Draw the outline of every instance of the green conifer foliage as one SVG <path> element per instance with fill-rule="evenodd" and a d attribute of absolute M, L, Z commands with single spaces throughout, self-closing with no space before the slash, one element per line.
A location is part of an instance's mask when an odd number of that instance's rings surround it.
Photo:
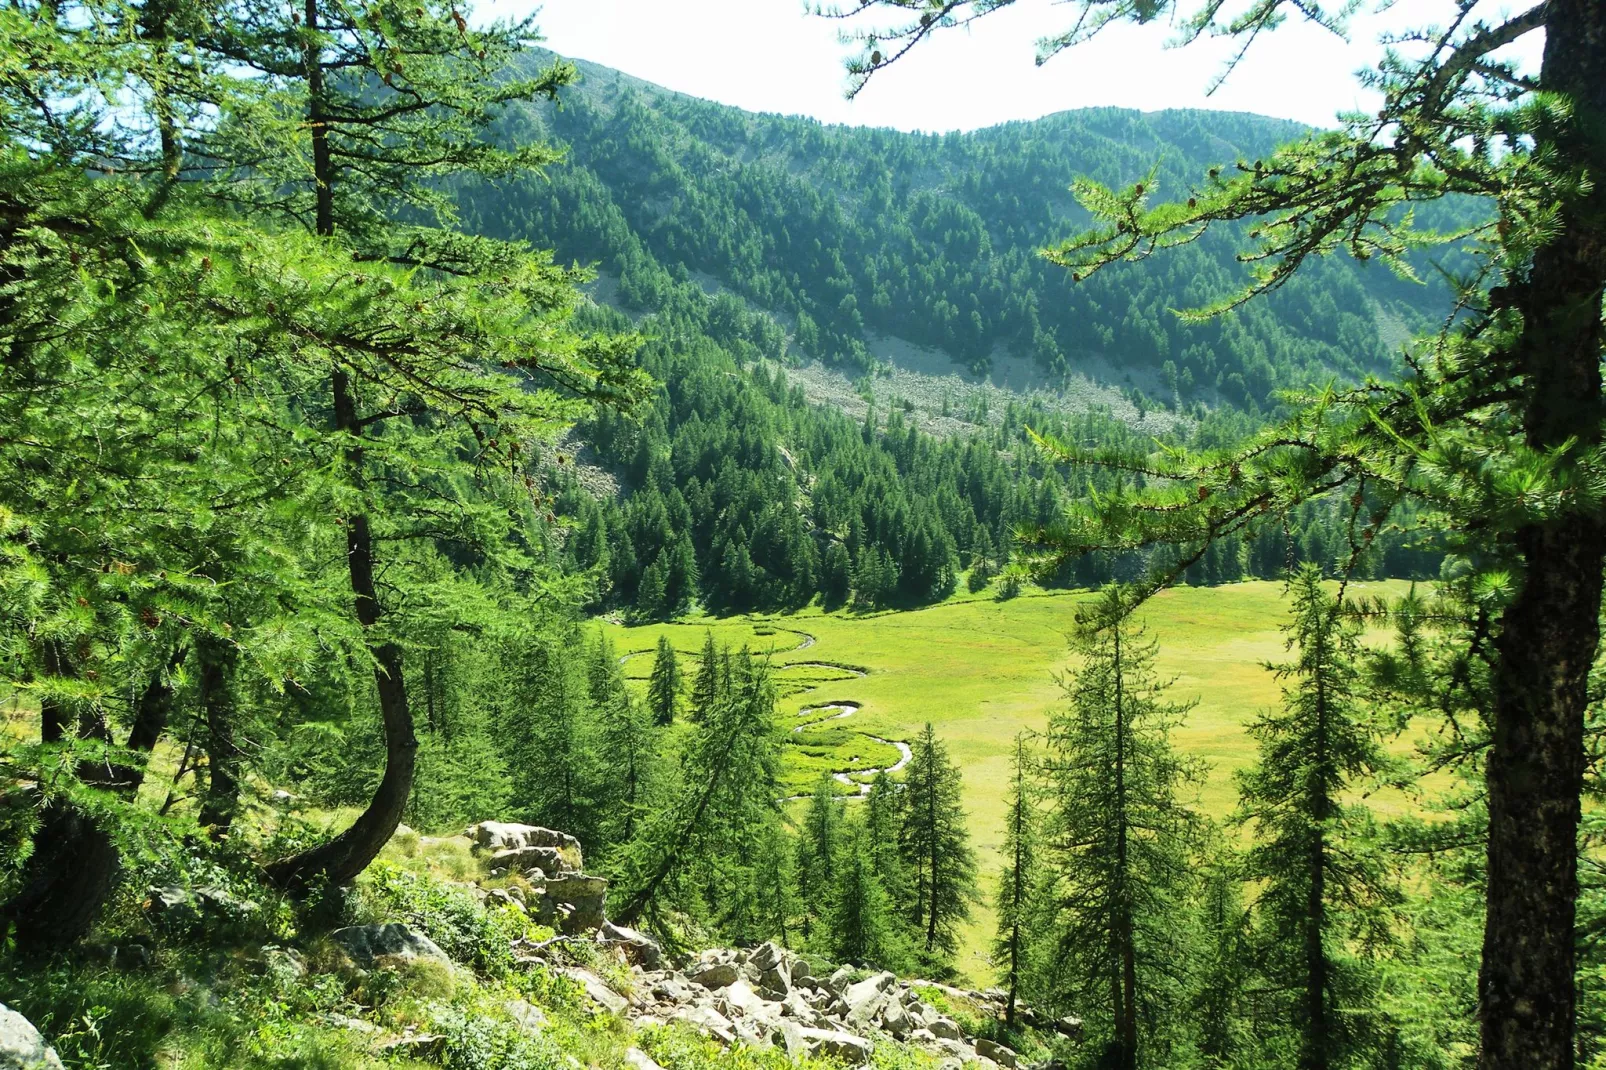
<path fill-rule="evenodd" d="M 1387 766 L 1376 723 L 1362 704 L 1358 624 L 1344 614 L 1346 607 L 1323 588 L 1320 571 L 1307 566 L 1290 581 L 1292 620 L 1285 630 L 1296 660 L 1276 668 L 1286 684 L 1282 709 L 1262 715 L 1248 729 L 1259 745 L 1257 763 L 1239 776 L 1241 803 L 1235 820 L 1251 824 L 1256 839 L 1245 855 L 1244 875 L 1260 889 L 1253 908 L 1262 943 L 1256 954 L 1273 1007 L 1265 1017 L 1287 1023 L 1294 1030 L 1297 1065 L 1303 1070 L 1349 1065 L 1388 1037 L 1375 1006 L 1376 968 L 1367 961 L 1391 941 L 1392 920 L 1388 910 L 1399 898 L 1378 849 L 1370 810 L 1353 799 L 1365 779 Z"/>
<path fill-rule="evenodd" d="M 1400 516 L 1403 503 L 1433 502 L 1426 523 L 1476 576 L 1492 640 L 1485 933 L 1479 990 L 1482 1070 L 1563 1070 L 1576 1062 L 1578 859 L 1591 673 L 1599 655 L 1606 526 L 1597 479 L 1606 409 L 1601 356 L 1606 326 L 1606 143 L 1599 134 L 1606 98 L 1606 6 L 1584 0 L 1550 1 L 1506 13 L 1462 8 L 1444 26 L 1389 25 L 1387 39 L 1432 41 L 1420 50 L 1387 49 L 1363 78 L 1380 107 L 1343 116 L 1339 128 L 1294 135 L 1285 147 L 1182 178 L 1167 204 L 1156 197 L 1158 166 L 1136 181 L 1078 182 L 1077 193 L 1095 225 L 1047 251 L 1079 281 L 1226 233 L 1247 239 L 1248 278 L 1239 292 L 1186 318 L 1202 322 L 1229 308 L 1274 302 L 1335 252 L 1383 263 L 1412 279 L 1424 248 L 1457 244 L 1470 260 L 1456 285 L 1459 304 L 1437 335 L 1405 348 L 1395 378 L 1314 390 L 1292 416 L 1235 448 L 1158 456 L 1048 444 L 1052 456 L 1079 464 L 1105 464 L 1131 477 L 1123 493 L 1078 505 L 1034 541 L 1061 561 L 1097 549 L 1173 545 L 1161 581 L 1203 557 L 1211 542 L 1286 524 L 1300 506 L 1323 497 L 1349 503 L 1352 518 L 1337 554 L 1348 568 Z M 1342 26 L 1347 9 L 1272 0 L 1232 13 L 1219 5 L 1085 0 L 1068 30 L 1043 40 L 1041 58 L 1085 41 L 1110 24 L 1173 19 L 1188 40 L 1229 35 L 1244 49 L 1294 13 L 1323 26 Z M 900 24 L 880 28 L 851 66 L 860 83 L 931 34 L 1013 6 L 1011 0 L 963 0 L 920 13 L 902 0 L 864 0 L 849 11 L 892 10 Z M 1469 227 L 1433 229 L 1431 203 L 1462 199 L 1488 206 L 1488 216 Z M 1543 38 L 1535 69 L 1521 70 L 1510 49 Z"/>
<path fill-rule="evenodd" d="M 905 794 L 900 849 L 912 881 L 913 895 L 909 917 L 922 961 L 931 967 L 942 968 L 957 948 L 959 923 L 969 919 L 975 890 L 975 863 L 961 801 L 961 776 L 929 721 L 912 746 L 913 756 L 905 775 Z"/>
<path fill-rule="evenodd" d="M 1189 881 L 1192 817 L 1183 795 L 1197 774 L 1172 748 L 1167 735 L 1189 707 L 1169 702 L 1153 668 L 1156 646 L 1129 617 L 1129 593 L 1112 585 L 1079 614 L 1077 651 L 1082 663 L 1063 681 L 1069 706 L 1051 716 L 1044 765 L 1049 807 L 1046 830 L 1050 928 L 1045 986 L 1054 1003 L 1083 1015 L 1106 1065 L 1124 1070 L 1165 1059 L 1164 1008 L 1175 1003 L 1185 977 L 1185 956 L 1179 955 L 1175 929 Z"/>
<path fill-rule="evenodd" d="M 846 831 L 839 848 L 828 914 L 830 954 L 838 961 L 864 966 L 884 967 L 898 965 L 899 942 L 893 904 L 876 871 L 872 841 L 861 817 L 847 822 Z"/>
<path fill-rule="evenodd" d="M 648 685 L 647 704 L 655 724 L 661 727 L 673 724 L 680 702 L 681 677 L 677 656 L 666 635 L 660 635 Z"/>
<path fill-rule="evenodd" d="M 651 909 L 657 917 L 661 903 L 694 904 L 707 888 L 737 888 L 751 901 L 753 884 L 751 877 L 738 881 L 734 875 L 752 865 L 767 824 L 777 819 L 779 791 L 777 777 L 781 739 L 774 720 L 775 693 L 767 665 L 744 651 L 735 657 L 717 649 L 705 660 L 715 665 L 716 692 L 680 758 L 682 769 L 680 789 L 642 827 L 625 857 L 617 917 L 628 925 Z M 750 902 L 729 904 L 750 916 L 755 909 Z"/>
<path fill-rule="evenodd" d="M 1031 951 L 1036 941 L 1038 883 L 1038 836 L 1037 789 L 1025 732 L 1016 735 L 1006 813 L 1005 836 L 1001 849 L 1004 861 L 995 896 L 997 920 L 992 952 L 1000 982 L 1007 992 L 1006 1022 L 1015 1025 L 1017 999 L 1032 980 Z"/>

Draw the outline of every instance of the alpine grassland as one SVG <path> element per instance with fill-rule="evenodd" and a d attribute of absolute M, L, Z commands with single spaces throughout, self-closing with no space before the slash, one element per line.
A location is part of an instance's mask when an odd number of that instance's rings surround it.
<path fill-rule="evenodd" d="M 990 591 L 957 595 L 941 604 L 908 611 L 824 612 L 817 605 L 791 614 L 693 615 L 671 622 L 632 626 L 606 622 L 598 625 L 618 649 L 627 679 L 645 692 L 659 638 L 666 637 L 688 666 L 694 666 L 707 638 L 769 658 L 779 694 L 778 717 L 790 731 L 781 777 L 789 797 L 810 791 L 822 771 L 836 772 L 841 793 L 857 793 L 874 770 L 895 766 L 903 757 L 894 742 L 912 741 L 926 722 L 933 722 L 963 773 L 963 791 L 985 883 L 1000 869 L 1012 751 L 1017 731 L 1040 732 L 1062 699 L 1059 675 L 1075 662 L 1068 643 L 1077 607 L 1093 596 L 1088 591 L 1049 591 L 1027 586 L 1016 598 L 1000 600 Z M 1279 683 L 1267 666 L 1285 657 L 1286 595 L 1280 582 L 1256 581 L 1221 586 L 1172 588 L 1156 594 L 1138 615 L 1160 645 L 1156 665 L 1162 678 L 1174 680 L 1174 695 L 1196 703 L 1172 738 L 1177 750 L 1206 764 L 1196 805 L 1213 819 L 1226 819 L 1238 802 L 1234 775 L 1252 763 L 1255 745 L 1245 729 L 1257 715 L 1280 702 Z M 978 981 L 993 976 L 987 945 L 994 921 L 990 907 L 979 904 L 966 932 L 957 968 Z M 1351 597 L 1397 597 L 1411 588 L 1405 580 L 1349 584 Z M 1411 806 L 1404 796 L 1384 790 L 1371 800 L 1380 813 L 1402 814 Z M 1385 643 L 1387 632 L 1376 632 L 1369 640 Z"/>

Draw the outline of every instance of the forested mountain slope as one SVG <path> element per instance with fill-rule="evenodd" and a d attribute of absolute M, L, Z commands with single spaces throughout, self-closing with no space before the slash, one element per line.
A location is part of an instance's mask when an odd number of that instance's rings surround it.
<path fill-rule="evenodd" d="M 1172 313 L 1228 295 L 1245 277 L 1231 234 L 1213 235 L 1163 258 L 1100 274 L 1079 284 L 1036 252 L 1074 229 L 1084 216 L 1067 188 L 1078 175 L 1121 184 L 1143 179 L 1154 166 L 1159 194 L 1181 193 L 1213 166 L 1252 160 L 1299 132 L 1296 124 L 1249 115 L 1186 111 L 1145 114 L 1117 109 L 1079 110 L 965 134 L 927 135 L 823 125 L 813 120 L 757 114 L 676 94 L 594 64 L 581 63 L 582 83 L 557 105 L 523 104 L 501 126 L 509 142 L 546 137 L 568 145 L 569 160 L 540 177 L 465 192 L 466 221 L 472 228 L 556 249 L 562 258 L 597 264 L 607 277 L 609 298 L 636 312 L 657 312 L 671 301 L 676 281 L 694 280 L 739 294 L 750 307 L 779 315 L 794 354 L 864 368 L 884 335 L 938 350 L 977 370 L 1003 354 L 1032 357 L 1048 376 L 1111 368 L 1142 371 L 1161 394 L 1263 407 L 1272 389 L 1331 377 L 1352 377 L 1383 360 L 1386 336 L 1439 311 L 1443 291 L 1402 283 L 1380 267 L 1335 259 L 1301 275 L 1269 300 L 1207 324 L 1187 324 Z M 784 343 L 780 332 L 758 344 L 773 351 Z"/>
<path fill-rule="evenodd" d="M 840 127 L 735 109 L 678 95 L 596 65 L 582 64 L 583 81 L 556 105 L 517 105 L 498 130 L 511 144 L 548 137 L 568 145 L 568 159 L 539 177 L 459 188 L 468 228 L 556 249 L 559 258 L 598 265 L 597 305 L 582 315 L 601 328 L 643 330 L 642 364 L 663 386 L 644 419 L 600 413 L 579 434 L 623 494 L 594 495 L 572 485 L 560 509 L 575 522 L 565 564 L 594 581 L 594 606 L 660 619 L 699 605 L 728 612 L 807 605 L 914 606 L 945 598 L 963 581 L 979 587 L 1007 563 L 1016 528 L 1052 522 L 1066 498 L 1082 498 L 1105 481 L 1094 472 L 1056 472 L 1041 464 L 1025 433 L 1028 427 L 1081 441 L 1141 448 L 1157 433 L 1178 444 L 1233 440 L 1265 416 L 1276 388 L 1358 376 L 1385 358 L 1380 324 L 1418 324 L 1433 312 L 1437 292 L 1344 258 L 1326 262 L 1262 303 L 1200 326 L 1173 314 L 1227 295 L 1245 277 L 1227 235 L 1078 284 L 1036 252 L 1082 221 L 1067 187 L 1084 172 L 1112 182 L 1144 178 L 1157 161 L 1160 189 L 1177 189 L 1219 161 L 1253 157 L 1298 133 L 1290 123 L 1227 113 L 1087 111 L 946 137 Z M 1203 584 L 1277 575 L 1302 560 L 1329 566 L 1352 555 L 1336 511 L 1307 507 L 1290 529 L 1222 540 L 1187 576 Z M 994 406 L 957 380 L 922 380 L 938 398 L 917 404 L 876 358 L 894 352 L 919 358 L 924 371 L 979 369 L 990 362 L 1030 368 L 1042 390 Z M 1362 573 L 1414 577 L 1433 573 L 1438 557 L 1390 530 L 1369 550 Z M 1161 562 L 1092 554 L 1049 582 L 1093 585 Z M 848 374 L 833 402 L 797 366 L 814 358 Z"/>

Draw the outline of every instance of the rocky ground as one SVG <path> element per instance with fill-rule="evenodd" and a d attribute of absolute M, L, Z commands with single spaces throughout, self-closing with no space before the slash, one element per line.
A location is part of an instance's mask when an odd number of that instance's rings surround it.
<path fill-rule="evenodd" d="M 920 1049 L 935 1058 L 939 1070 L 1027 1070 L 1027 1063 L 1013 1050 L 977 1032 L 1004 1015 L 1004 992 L 973 991 L 844 966 L 827 966 L 772 943 L 741 949 L 710 949 L 697 954 L 671 954 L 653 937 L 610 921 L 606 914 L 607 880 L 585 873 L 581 845 L 565 833 L 529 825 L 485 821 L 466 832 L 487 874 L 485 881 L 457 882 L 484 902 L 514 907 L 557 934 L 541 942 L 519 939 L 509 947 L 515 960 L 567 978 L 596 1015 L 612 1015 L 638 1032 L 679 1023 L 721 1044 L 780 1049 L 793 1058 L 824 1057 L 859 1067 L 870 1062 L 878 1045 L 893 1043 Z M 459 968 L 429 936 L 406 922 L 395 920 L 336 928 L 323 942 L 350 976 L 420 964 L 455 974 Z M 150 888 L 144 906 L 157 931 L 208 931 L 257 909 L 216 886 Z M 435 1062 L 445 1038 L 420 1027 L 388 1031 L 368 1020 L 325 1015 L 326 1023 L 364 1036 L 364 1045 L 382 1054 Z M 0 1070 L 51 1070 L 62 1065 L 28 1020 L 0 1004 Z M 303 951 L 263 946 L 252 953 L 272 970 L 306 978 L 310 968 Z M 1043 1020 L 1029 1007 L 1018 1007 L 1018 1021 L 1042 1037 L 1080 1035 L 1079 1020 Z M 543 1009 L 516 999 L 503 1009 L 521 1032 L 540 1036 L 548 1025 Z M 640 1046 L 625 1052 L 630 1070 L 662 1070 Z M 140 968 L 147 949 L 133 944 L 118 953 L 118 967 Z"/>
<path fill-rule="evenodd" d="M 652 937 L 609 921 L 605 915 L 606 881 L 578 873 L 580 845 L 564 834 L 531 826 L 486 822 L 468 830 L 477 847 L 489 852 L 492 876 L 521 872 L 531 891 L 497 890 L 484 893 L 520 905 L 570 938 L 590 938 L 630 962 L 630 984 L 614 988 L 592 971 L 563 965 L 562 939 L 515 949 L 519 957 L 556 967 L 578 982 L 600 1012 L 616 1014 L 641 1029 L 680 1021 L 725 1044 L 783 1045 L 789 1054 L 826 1054 L 857 1064 L 868 1062 L 878 1040 L 888 1039 L 918 1046 L 938 1056 L 952 1070 L 969 1063 L 981 1070 L 1018 1067 L 1017 1053 L 987 1039 L 967 1035 L 958 1022 L 929 1003 L 933 994 L 982 1016 L 1002 1016 L 1005 993 L 968 991 L 928 981 L 902 981 L 887 971 L 870 975 L 846 965 L 818 977 L 806 959 L 770 942 L 751 949 L 714 949 L 675 963 Z M 1077 1019 L 1042 1022 L 1031 1008 L 1018 1008 L 1024 1023 L 1074 1036 L 1081 1030 Z"/>

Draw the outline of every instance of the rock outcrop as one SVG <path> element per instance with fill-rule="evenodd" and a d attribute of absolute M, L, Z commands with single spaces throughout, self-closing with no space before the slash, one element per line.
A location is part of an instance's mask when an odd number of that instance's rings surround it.
<path fill-rule="evenodd" d="M 46 1043 L 36 1027 L 24 1016 L 0 1003 L 0 1070 L 62 1070 L 63 1065 L 53 1049 Z"/>
<path fill-rule="evenodd" d="M 722 1043 L 782 1047 L 791 1057 L 827 1056 L 861 1066 L 871 1061 L 877 1043 L 891 1039 L 925 1049 L 947 1070 L 1018 1070 L 1018 1053 L 985 1037 L 969 1037 L 958 1020 L 935 1009 L 927 999 L 964 1008 L 967 1016 L 1002 1017 L 1006 996 L 1001 991 L 975 992 L 926 981 L 901 981 L 889 972 L 869 974 L 844 966 L 819 979 L 805 959 L 771 942 L 746 950 L 715 949 L 672 965 L 657 940 L 606 919 L 607 880 L 583 873 L 580 844 L 566 834 L 536 826 L 484 821 L 468 830 L 477 850 L 488 855 L 493 876 L 522 876 L 507 887 L 480 891 L 483 898 L 521 909 L 564 935 L 542 943 L 519 942 L 514 951 L 521 962 L 541 962 L 573 982 L 598 1013 L 615 1015 L 642 1029 L 678 1021 Z M 360 927 L 385 934 L 342 930 L 333 935 L 372 957 L 405 954 L 407 926 Z M 601 971 L 577 967 L 570 950 L 574 941 L 587 939 L 619 956 L 621 968 L 629 968 L 629 984 L 611 985 Z M 1039 1024 L 1068 1036 L 1079 1030 L 1079 1021 L 1067 1019 Z M 658 1070 L 644 1053 L 636 1053 L 631 1070 Z M 1037 1021 L 1034 1011 L 1018 1008 L 1023 1021 Z"/>
<path fill-rule="evenodd" d="M 426 959 L 449 963 L 446 953 L 428 937 L 401 923 L 389 923 L 345 927 L 332 932 L 330 938 L 360 969 L 371 969 L 382 960 L 405 962 Z"/>

